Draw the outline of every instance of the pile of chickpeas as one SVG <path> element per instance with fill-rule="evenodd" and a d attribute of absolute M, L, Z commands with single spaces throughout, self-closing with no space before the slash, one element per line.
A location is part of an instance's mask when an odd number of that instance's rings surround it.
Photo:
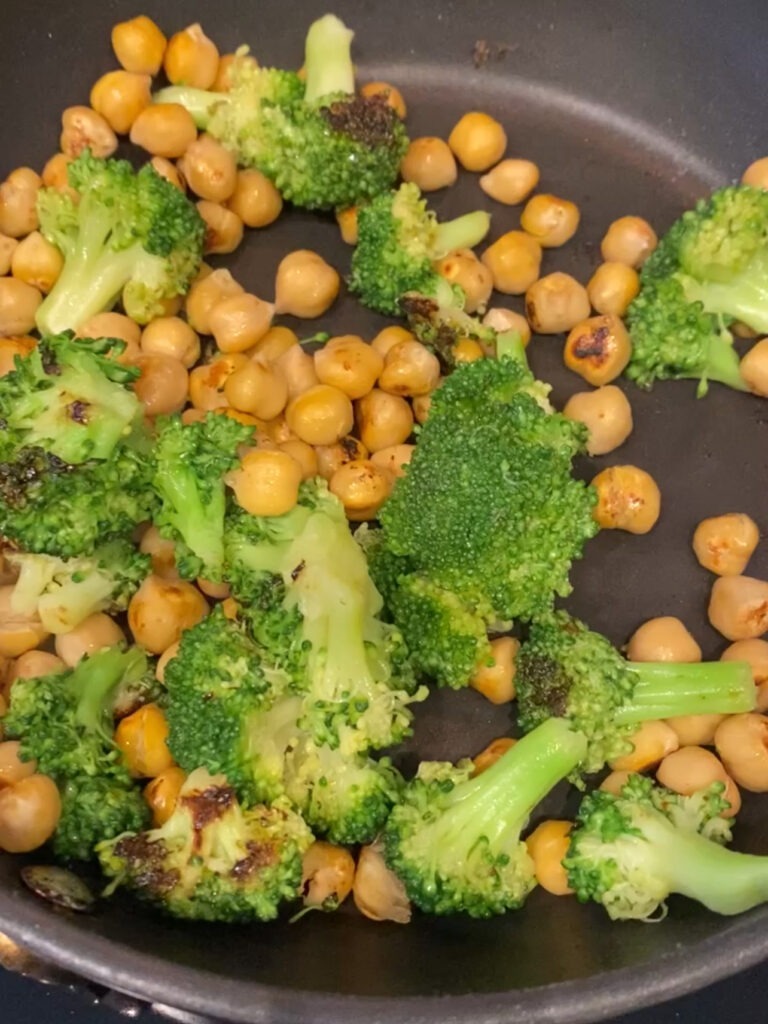
<path fill-rule="evenodd" d="M 226 478 L 238 504 L 254 515 L 282 515 L 295 505 L 302 480 L 321 475 L 354 523 L 373 519 L 412 456 L 414 425 L 423 424 L 442 377 L 437 357 L 402 325 L 387 326 L 372 339 L 340 334 L 310 353 L 292 329 L 274 321 L 283 314 L 309 320 L 324 316 L 340 293 L 341 275 L 314 251 L 296 250 L 277 266 L 273 298 L 252 294 L 226 270 L 203 264 L 187 295 L 167 302 L 160 316 L 141 324 L 118 312 L 104 312 L 77 326 L 78 337 L 113 337 L 125 342 L 119 360 L 140 370 L 134 387 L 148 418 L 178 413 L 187 424 L 214 412 L 253 427 L 253 443 L 241 449 L 238 468 Z M 517 330 L 526 346 L 533 334 L 565 334 L 564 362 L 593 388 L 573 395 L 563 413 L 587 425 L 590 455 L 608 454 L 626 441 L 633 428 L 631 406 L 614 381 L 627 365 L 632 347 L 622 318 L 639 289 L 638 271 L 658 242 L 651 225 L 634 215 L 610 223 L 600 245 L 602 260 L 585 286 L 564 272 L 541 273 L 544 251 L 567 244 L 579 228 L 579 206 L 566 198 L 536 192 L 541 172 L 531 160 L 505 157 L 508 139 L 499 121 L 474 110 L 461 117 L 447 138 L 413 138 L 401 165 L 401 177 L 427 193 L 454 185 L 460 167 L 479 175 L 478 185 L 495 203 L 521 207 L 519 229 L 507 231 L 480 254 L 461 249 L 438 260 L 436 270 L 465 291 L 468 309 L 497 331 Z M 114 26 L 111 42 L 119 67 L 100 77 L 91 90 L 89 103 L 64 110 L 58 149 L 40 171 L 19 166 L 0 185 L 0 375 L 34 347 L 35 313 L 62 271 L 63 255 L 38 232 L 37 195 L 42 186 L 71 194 L 66 167 L 87 147 L 97 157 L 112 156 L 122 135 L 146 152 L 154 169 L 181 191 L 191 193 L 206 226 L 205 255 L 233 253 L 247 232 L 271 225 L 282 212 L 282 199 L 271 181 L 255 169 L 238 169 L 234 156 L 212 136 L 199 133 L 191 116 L 181 105 L 152 102 L 152 78 L 162 72 L 170 82 L 226 93 L 235 54 L 222 54 L 197 23 L 167 38 L 153 21 L 143 15 Z M 206 580 L 184 581 L 176 570 L 173 544 L 150 525 L 138 532 L 137 543 L 152 560 L 152 570 L 130 602 L 125 625 L 99 612 L 69 632 L 51 637 L 37 620 L 12 610 L 13 573 L 6 567 L 0 581 L 0 850 L 33 851 L 52 836 L 62 811 L 56 785 L 19 757 L 19 743 L 2 739 L 2 721 L 15 680 L 72 669 L 83 656 L 116 643 L 134 642 L 156 657 L 160 682 L 184 630 L 203 619 L 214 600 L 236 614 L 227 586 Z M 656 770 L 659 781 L 683 794 L 721 780 L 733 814 L 740 804 L 739 788 L 768 792 L 768 718 L 758 713 L 728 717 L 707 715 L 644 724 L 633 738 L 633 752 L 616 760 L 602 787 L 615 791 L 628 772 Z M 744 514 L 705 520 L 696 530 L 693 546 L 700 563 L 717 575 L 709 608 L 710 621 L 732 644 L 722 655 L 751 663 L 761 712 L 768 706 L 768 584 L 743 575 L 758 540 L 757 526 Z M 317 841 L 305 856 L 302 892 L 308 906 L 352 895 L 361 912 L 375 920 L 409 921 L 411 912 L 402 884 L 386 867 L 377 843 L 362 849 L 357 861 L 342 847 Z M 167 748 L 168 727 L 161 707 L 151 703 L 121 716 L 114 737 L 131 774 L 141 781 L 156 826 L 168 821 L 185 777 Z M 601 526 L 641 534 L 652 529 L 660 513 L 660 491 L 647 471 L 621 464 L 596 474 L 596 518 Z M 645 623 L 630 640 L 627 653 L 634 660 L 698 661 L 702 652 L 679 619 L 661 618 Z M 561 863 L 571 823 L 551 820 L 539 826 L 527 840 L 541 886 L 558 895 L 569 891 Z M 479 668 L 471 685 L 494 704 L 514 700 L 516 638 L 492 639 L 492 663 Z M 768 395 L 767 338 L 755 345 L 742 362 L 742 373 L 755 392 Z M 364 95 L 383 94 L 403 118 L 407 107 L 397 87 L 373 81 L 360 89 Z M 492 355 L 473 338 L 459 339 L 453 355 L 457 365 Z M 344 242 L 356 244 L 358 211 L 346 208 L 335 216 Z M 474 759 L 481 772 L 515 742 L 502 737 Z M 768 188 L 768 157 L 748 167 L 743 182 Z M 489 304 L 493 293 L 524 297 L 525 314 Z"/>

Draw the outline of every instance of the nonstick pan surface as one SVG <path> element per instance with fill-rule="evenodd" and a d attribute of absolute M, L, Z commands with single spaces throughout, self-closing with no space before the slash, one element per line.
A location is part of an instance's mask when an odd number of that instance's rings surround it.
<path fill-rule="evenodd" d="M 713 187 L 735 179 L 752 159 L 768 152 L 764 107 L 766 11 L 762 0 L 646 0 L 642 2 L 530 0 L 358 3 L 340 0 L 332 6 L 355 28 L 359 78 L 392 80 L 407 96 L 410 133 L 446 135 L 460 113 L 483 109 L 503 120 L 509 134 L 508 154 L 533 158 L 542 168 L 541 189 L 574 199 L 582 209 L 582 227 L 573 243 L 545 255 L 544 271 L 563 269 L 585 281 L 599 261 L 598 242 L 610 220 L 624 213 L 640 214 L 663 230 L 682 208 Z M 0 855 L 0 929 L 38 954 L 93 980 L 145 998 L 237 1022 L 342 1022 L 590 1022 L 700 987 L 768 956 L 768 911 L 759 910 L 733 920 L 718 918 L 683 900 L 672 900 L 668 919 L 658 926 L 610 923 L 602 910 L 535 892 L 523 911 L 490 922 L 416 917 L 409 927 L 371 923 L 346 907 L 334 915 L 310 915 L 296 925 L 215 928 L 164 921 L 118 899 L 89 917 L 57 916 L 19 886 L 17 860 Z M 660 384 L 649 394 L 623 383 L 632 403 L 636 427 L 627 445 L 596 463 L 635 463 L 653 472 L 663 492 L 663 513 L 657 528 L 646 538 L 607 532 L 595 539 L 573 573 L 575 592 L 567 606 L 620 644 L 648 617 L 665 614 L 681 616 L 712 659 L 725 645 L 708 626 L 704 612 L 711 580 L 693 559 L 689 538 L 695 521 L 725 511 L 747 511 L 765 530 L 766 407 L 761 400 L 713 387 L 705 401 L 695 400 L 693 383 Z M 57 148 L 60 111 L 87 100 L 91 82 L 115 64 L 108 43 L 111 25 L 139 12 L 132 1 L 76 0 L 69 4 L 3 0 L 0 78 L 0 178 L 19 163 L 39 167 Z M 316 2 L 149 0 L 140 7 L 170 33 L 198 19 L 225 53 L 246 40 L 262 62 L 298 67 L 305 26 L 328 8 Z M 435 694 L 419 711 L 416 734 L 400 762 L 411 771 L 418 757 L 454 759 L 474 753 L 511 726 L 509 713 L 468 692 Z M 314 248 L 342 270 L 350 259 L 332 220 L 290 211 L 275 226 L 251 235 L 227 265 L 248 289 L 269 298 L 279 258 L 296 247 Z M 493 213 L 492 238 L 518 225 L 518 210 L 494 205 L 465 173 L 456 188 L 430 197 L 443 217 L 482 205 Z M 552 382 L 557 405 L 581 385 L 562 365 L 562 338 L 535 338 L 529 353 L 535 373 Z M 768 853 L 768 798 L 747 799 L 735 834 L 738 849 Z M 371 337 L 383 322 L 344 297 L 323 321 L 306 326 Z M 749 569 L 753 575 L 768 577 L 768 543 L 764 539 Z M 572 813 L 568 798 L 553 797 L 541 813 Z M 479 39 L 489 43 L 489 58 L 476 68 L 472 53 Z M 592 476 L 596 464 L 585 461 L 581 472 Z"/>

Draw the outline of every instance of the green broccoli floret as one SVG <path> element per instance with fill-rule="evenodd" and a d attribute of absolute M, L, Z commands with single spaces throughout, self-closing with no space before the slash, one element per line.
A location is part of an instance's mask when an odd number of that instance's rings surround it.
<path fill-rule="evenodd" d="M 302 875 L 302 855 L 312 843 L 312 835 L 300 816 L 281 803 L 243 810 L 226 780 L 200 769 L 192 773 L 183 785 L 174 813 L 162 827 L 143 832 L 130 832 L 100 844 L 97 851 L 103 872 L 113 880 L 106 892 L 110 893 L 121 886 L 173 917 L 230 923 L 273 920 L 283 902 L 297 898 Z"/>
<path fill-rule="evenodd" d="M 153 484 L 162 504 L 154 521 L 162 535 L 174 541 L 176 566 L 184 578 L 203 576 L 212 580 L 220 580 L 223 569 L 223 537 L 226 496 L 224 475 L 238 465 L 237 446 L 249 443 L 253 436 L 253 430 L 228 417 L 209 413 L 204 420 L 184 425 L 179 416 L 170 417 L 160 422 L 153 454 L 154 467 Z"/>
<path fill-rule="evenodd" d="M 629 738 L 641 722 L 677 716 L 709 713 L 728 714 L 752 711 L 755 704 L 755 689 L 751 671 L 747 662 L 682 663 L 627 662 L 608 640 L 564 612 L 558 612 L 531 625 L 529 637 L 518 652 L 515 680 L 520 727 L 529 731 L 551 717 L 566 717 L 589 738 L 589 750 L 582 771 L 597 772 L 606 762 L 632 749 Z"/>
<path fill-rule="evenodd" d="M 440 224 L 414 183 L 405 183 L 393 192 L 382 192 L 358 212 L 358 241 L 353 254 L 349 282 L 350 289 L 359 296 L 364 305 L 385 314 L 396 315 L 401 312 L 401 299 L 410 292 L 459 316 L 465 300 L 463 291 L 445 280 L 434 268 L 434 262 L 452 250 L 477 245 L 488 233 L 490 222 L 489 214 L 477 211 Z"/>
<path fill-rule="evenodd" d="M 120 752 L 114 743 L 113 699 L 123 685 L 143 678 L 147 672 L 146 656 L 137 649 L 107 648 L 83 660 L 67 672 L 16 681 L 11 692 L 10 709 L 3 721 L 6 736 L 20 740 L 20 757 L 24 760 L 35 760 L 39 771 L 53 778 L 62 794 L 62 814 L 52 841 L 55 853 L 65 859 L 87 860 L 92 856 L 95 844 L 127 830 L 142 827 L 149 813 L 140 791 L 124 766 Z"/>
<path fill-rule="evenodd" d="M 105 611 L 114 614 L 126 610 L 131 597 L 151 570 L 151 558 L 142 554 L 128 541 L 114 540 L 101 546 L 91 555 L 67 559 L 44 554 L 8 553 L 5 558 L 18 572 L 18 578 L 11 595 L 11 610 L 27 617 L 37 617 L 48 632 L 56 634 L 69 632 L 94 612 Z"/>
<path fill-rule="evenodd" d="M 471 778 L 472 762 L 456 766 L 438 763 L 422 763 L 415 779 L 407 785 L 400 802 L 394 808 L 383 833 L 385 860 L 401 879 L 412 902 L 428 913 L 447 914 L 462 912 L 481 919 L 520 907 L 535 885 L 534 866 L 521 835 L 531 813 L 556 784 L 567 776 L 584 757 L 586 742 L 583 736 L 573 731 L 566 721 L 552 719 L 525 737 L 478 777 Z"/>
<path fill-rule="evenodd" d="M 192 113 L 198 124 L 235 153 L 243 166 L 256 167 L 272 180 L 284 197 L 298 206 L 313 209 L 344 207 L 367 201 L 393 185 L 408 142 L 402 121 L 382 96 L 366 97 L 354 96 L 354 72 L 350 50 L 353 35 L 336 16 L 326 15 L 312 24 L 306 37 L 306 88 L 294 73 L 256 67 L 244 58 L 234 63 L 231 73 L 232 88 L 224 94 L 180 87 L 165 88 L 155 95 L 155 101 L 180 103 Z"/>
<path fill-rule="evenodd" d="M 740 185 L 721 189 L 686 212 L 669 230 L 642 269 L 640 293 L 627 312 L 634 351 L 626 374 L 641 386 L 649 388 L 656 379 L 698 378 L 700 396 L 706 393 L 708 381 L 714 380 L 739 390 L 748 390 L 739 370 L 739 360 L 728 325 L 735 318 L 762 333 L 768 329 L 768 192 Z"/>
<path fill-rule="evenodd" d="M 142 324 L 163 313 L 163 301 L 185 293 L 199 266 L 202 255 L 205 226 L 194 204 L 147 163 L 137 172 L 127 160 L 98 159 L 86 151 L 68 166 L 68 182 L 79 194 L 78 201 L 52 188 L 42 188 L 37 201 L 41 233 L 64 254 L 64 265 L 58 280 L 37 311 L 36 322 L 42 334 L 77 328 L 94 315 L 112 307 L 121 297 L 126 314 Z"/>
<path fill-rule="evenodd" d="M 654 785 L 651 779 L 631 775 L 618 797 L 598 790 L 585 796 L 581 806 L 564 863 L 570 885 L 581 902 L 592 900 L 603 905 L 612 919 L 656 920 L 666 915 L 666 899 L 674 892 L 698 901 L 715 913 L 733 916 L 768 901 L 768 857 L 749 855 L 725 849 L 720 844 L 730 840 L 730 824 L 721 814 L 729 806 L 722 796 L 722 782 L 691 796 L 682 796 Z"/>

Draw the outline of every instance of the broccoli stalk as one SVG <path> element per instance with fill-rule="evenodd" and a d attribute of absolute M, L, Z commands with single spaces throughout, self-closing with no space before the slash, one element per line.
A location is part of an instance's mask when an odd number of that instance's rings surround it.
<path fill-rule="evenodd" d="M 305 44 L 305 103 L 312 105 L 317 104 L 326 97 L 339 94 L 351 95 L 355 92 L 354 71 L 351 54 L 351 45 L 354 35 L 337 16 L 329 14 L 314 21 L 307 34 Z"/>
<path fill-rule="evenodd" d="M 534 865 L 521 835 L 533 810 L 550 791 L 575 768 L 584 756 L 587 741 L 565 722 L 552 719 L 527 735 L 480 776 L 471 778 L 472 764 L 457 767 L 439 763 L 423 763 L 391 814 L 383 834 L 386 864 L 402 879 L 410 899 L 424 911 L 435 914 L 465 913 L 480 919 L 520 907 L 535 885 Z"/>

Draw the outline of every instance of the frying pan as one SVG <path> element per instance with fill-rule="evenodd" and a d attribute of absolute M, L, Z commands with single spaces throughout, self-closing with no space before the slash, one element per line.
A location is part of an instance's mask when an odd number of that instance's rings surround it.
<path fill-rule="evenodd" d="M 233 1021 L 332 1024 L 362 1020 L 390 1023 L 590 1022 L 695 989 L 768 956 L 768 909 L 731 919 L 718 918 L 683 900 L 672 900 L 668 919 L 658 926 L 610 923 L 602 909 L 535 892 L 523 910 L 489 922 L 419 917 L 408 927 L 369 922 L 345 906 L 337 915 L 310 915 L 298 924 L 220 928 L 163 921 L 120 899 L 87 916 L 59 916 L 20 887 L 16 859 L 0 856 L 0 929 L 42 957 L 102 984 L 140 997 Z M 578 201 L 584 224 L 572 244 L 545 255 L 545 270 L 563 269 L 584 280 L 599 261 L 597 243 L 610 220 L 626 212 L 645 216 L 660 229 L 710 187 L 736 179 L 748 162 L 768 151 L 768 132 L 759 99 L 766 78 L 764 0 L 650 0 L 638 1 L 482 0 L 474 2 L 334 0 L 333 9 L 355 28 L 359 78 L 392 80 L 407 97 L 411 133 L 446 135 L 461 112 L 485 109 L 507 125 L 510 154 L 533 158 L 543 169 L 541 188 Z M 717 657 L 723 645 L 704 618 L 710 579 L 690 554 L 690 529 L 703 516 L 744 510 L 764 526 L 766 411 L 761 400 L 716 387 L 700 402 L 690 382 L 661 384 L 648 394 L 626 385 L 637 425 L 628 443 L 600 463 L 632 462 L 649 469 L 661 485 L 664 512 L 656 529 L 644 538 L 605 531 L 572 573 L 576 591 L 567 606 L 620 644 L 645 619 L 663 613 L 683 617 L 703 646 L 705 657 Z M 87 100 L 90 84 L 115 63 L 108 44 L 111 25 L 138 12 L 133 0 L 76 0 L 68 4 L 3 0 L 0 106 L 0 177 L 20 163 L 39 167 L 56 148 L 61 109 Z M 246 40 L 262 62 L 298 67 L 305 26 L 331 4 L 300 0 L 243 4 L 234 0 L 149 0 L 139 6 L 169 33 L 199 19 L 224 53 Z M 437 693 L 420 709 L 414 738 L 399 759 L 408 771 L 419 757 L 456 759 L 511 731 L 510 713 L 468 693 Z M 248 289 L 269 297 L 278 259 L 296 247 L 314 248 L 341 269 L 349 260 L 332 220 L 290 211 L 274 226 L 250 237 L 228 264 Z M 493 237 L 517 225 L 518 211 L 492 204 L 469 174 L 455 188 L 432 198 L 439 213 L 447 217 L 479 205 L 493 211 Z M 557 404 L 580 386 L 561 364 L 562 338 L 536 338 L 530 349 L 534 371 L 552 383 Z M 344 296 L 322 323 L 300 327 L 372 336 L 382 322 Z M 747 799 L 737 829 L 737 847 L 768 854 L 768 799 Z M 572 813 L 571 796 L 554 795 L 540 813 Z M 754 575 L 768 575 L 765 541 L 750 568 Z M 487 59 L 476 67 L 472 51 L 485 39 Z M 586 460 L 580 471 L 588 477 L 596 468 Z"/>

